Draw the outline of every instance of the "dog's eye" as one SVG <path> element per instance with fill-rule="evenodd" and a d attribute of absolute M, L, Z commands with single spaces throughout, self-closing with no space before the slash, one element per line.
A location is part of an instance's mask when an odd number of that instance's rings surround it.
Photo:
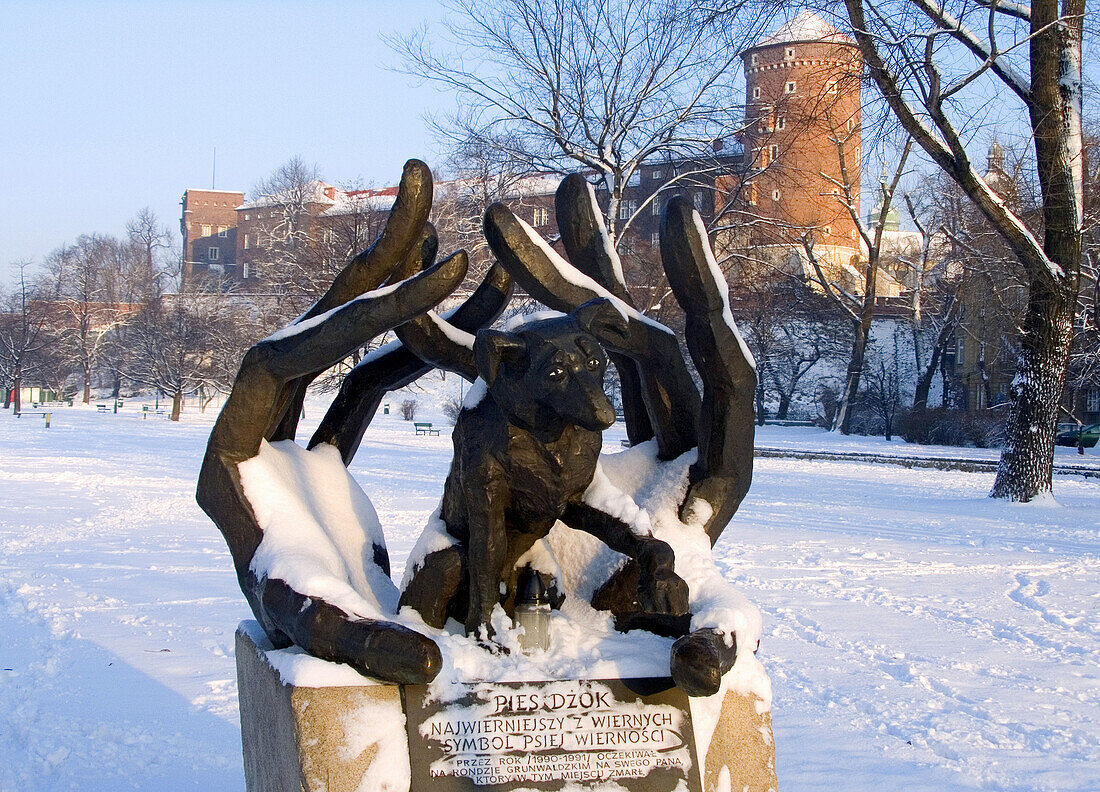
<path fill-rule="evenodd" d="M 594 357 L 593 357 L 588 360 L 587 364 L 587 368 L 592 371 L 598 370 L 601 365 L 601 361 Z"/>

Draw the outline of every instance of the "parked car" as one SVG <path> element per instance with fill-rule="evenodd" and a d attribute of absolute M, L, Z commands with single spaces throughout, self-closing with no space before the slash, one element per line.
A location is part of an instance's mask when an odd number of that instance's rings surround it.
<path fill-rule="evenodd" d="M 1085 448 L 1094 448 L 1100 438 L 1100 422 L 1090 425 L 1079 427 L 1075 425 L 1059 425 L 1055 441 L 1058 446 L 1076 447 L 1078 443 Z"/>

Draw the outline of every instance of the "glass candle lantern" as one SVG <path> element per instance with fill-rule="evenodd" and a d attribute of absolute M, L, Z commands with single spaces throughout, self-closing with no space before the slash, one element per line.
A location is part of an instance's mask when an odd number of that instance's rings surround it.
<path fill-rule="evenodd" d="M 519 637 L 519 643 L 524 653 L 548 649 L 550 644 L 551 608 L 545 587 L 539 574 L 530 567 L 525 567 L 520 573 L 517 583 L 517 595 L 515 605 L 515 624 L 524 629 Z"/>

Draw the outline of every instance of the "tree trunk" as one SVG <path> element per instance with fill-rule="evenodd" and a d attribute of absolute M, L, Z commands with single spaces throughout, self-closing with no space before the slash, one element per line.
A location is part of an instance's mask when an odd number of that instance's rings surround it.
<path fill-rule="evenodd" d="M 1029 266 L 1030 289 L 1023 327 L 1019 365 L 1013 387 L 1015 402 L 1008 435 L 991 496 L 1024 502 L 1051 490 L 1054 442 L 1059 403 L 1065 381 L 1073 330 L 1072 319 L 1076 301 L 1082 249 L 1083 152 L 1081 121 L 1081 43 L 1084 0 L 1067 0 L 1062 18 L 1057 0 L 1038 0 L 1032 3 L 1031 26 L 1034 37 L 1030 47 L 1032 102 L 1030 110 L 1036 150 L 1036 166 L 1043 200 L 1044 252 L 1052 267 Z"/>
<path fill-rule="evenodd" d="M 865 302 L 860 321 L 855 325 L 852 350 L 847 370 L 846 380 L 835 421 L 834 429 L 845 435 L 850 433 L 854 402 L 858 393 L 859 384 L 866 354 L 866 348 L 873 312 L 873 298 Z"/>
<path fill-rule="evenodd" d="M 90 366 L 87 364 L 83 364 L 83 404 L 90 404 L 91 374 Z"/>
<path fill-rule="evenodd" d="M 779 420 L 787 420 L 789 413 L 789 409 L 792 398 L 790 394 L 780 391 L 778 407 L 776 417 Z"/>
<path fill-rule="evenodd" d="M 20 373 L 16 373 L 14 378 L 13 401 L 13 415 L 19 415 L 21 411 L 21 394 L 22 382 Z"/>
<path fill-rule="evenodd" d="M 927 409 L 927 401 L 930 387 L 943 359 L 943 354 L 952 336 L 956 323 L 960 302 L 956 296 L 951 296 L 951 301 L 943 321 L 944 322 L 933 344 L 929 361 L 918 379 L 914 395 L 913 408 L 916 412 Z M 942 371 L 942 386 L 941 405 L 947 407 L 947 383 L 946 372 Z"/>
<path fill-rule="evenodd" d="M 1014 402 L 1006 444 L 1003 450 L 991 496 L 1025 503 L 1051 489 L 1055 431 L 1059 402 L 1064 385 L 1069 351 L 1072 339 L 1072 302 L 1054 288 L 1042 288 L 1036 283 L 1029 296 L 1016 377 L 1012 386 Z"/>
<path fill-rule="evenodd" d="M 173 396 L 172 406 L 170 418 L 173 421 L 179 421 L 182 408 L 183 394 L 181 390 L 176 390 Z"/>

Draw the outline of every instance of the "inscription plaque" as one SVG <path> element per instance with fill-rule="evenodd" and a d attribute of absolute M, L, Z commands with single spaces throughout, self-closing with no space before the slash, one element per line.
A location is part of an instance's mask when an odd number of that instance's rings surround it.
<path fill-rule="evenodd" d="M 434 792 L 488 792 L 505 789 L 563 790 L 612 788 L 653 792 L 702 792 L 687 696 L 668 678 L 639 679 L 467 684 L 465 696 L 446 703 L 430 700 L 426 686 L 404 686 L 413 789 L 430 789 Z"/>

